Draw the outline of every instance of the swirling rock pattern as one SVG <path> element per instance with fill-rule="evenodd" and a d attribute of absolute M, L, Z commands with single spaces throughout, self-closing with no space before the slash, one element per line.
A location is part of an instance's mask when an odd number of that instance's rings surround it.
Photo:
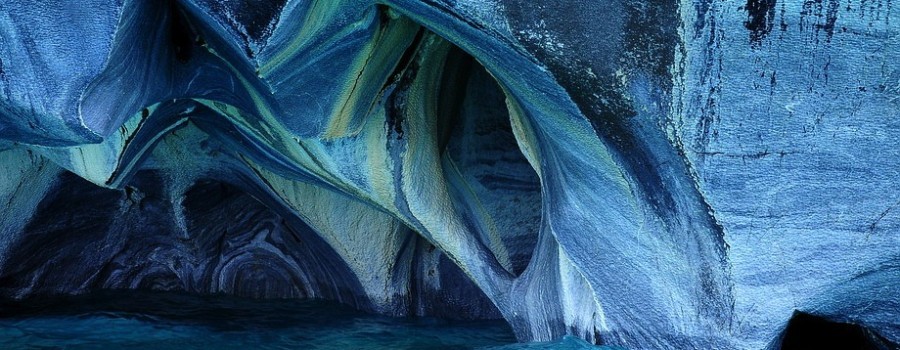
<path fill-rule="evenodd" d="M 898 254 L 900 219 L 896 119 L 900 114 L 899 13 L 890 1 L 750 1 L 739 7 L 712 1 L 566 1 L 336 0 L 332 1 L 86 0 L 77 2 L 1 0 L 0 11 L 0 296 L 12 298 L 113 289 L 180 290 L 264 298 L 329 298 L 382 314 L 507 319 L 521 340 L 548 340 L 570 334 L 598 343 L 638 348 L 779 348 L 794 311 L 864 327 L 884 346 L 900 343 Z"/>

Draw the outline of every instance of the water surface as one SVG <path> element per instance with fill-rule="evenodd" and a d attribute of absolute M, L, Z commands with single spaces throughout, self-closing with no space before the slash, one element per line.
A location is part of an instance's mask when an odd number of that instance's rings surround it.
<path fill-rule="evenodd" d="M 592 349 L 587 343 L 571 338 L 552 343 L 517 344 L 509 326 L 504 321 L 454 321 L 431 318 L 393 318 L 363 313 L 336 303 L 311 300 L 251 300 L 222 296 L 194 296 L 175 293 L 108 293 L 0 304 L 0 348 L 56 348 L 79 349 L 114 348 L 147 349 L 460 349 Z"/>

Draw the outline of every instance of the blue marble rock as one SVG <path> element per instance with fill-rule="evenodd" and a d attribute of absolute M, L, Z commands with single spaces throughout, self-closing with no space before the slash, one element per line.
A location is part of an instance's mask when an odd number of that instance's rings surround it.
<path fill-rule="evenodd" d="M 718 1 L 333 0 L 329 1 L 106 0 L 48 1 L 0 0 L 0 297 L 13 299 L 114 289 L 173 290 L 264 298 L 324 298 L 387 315 L 427 315 L 465 319 L 504 318 L 522 341 L 572 339 L 635 349 L 688 348 L 778 349 L 816 331 L 856 327 L 869 346 L 891 348 L 900 345 L 900 27 L 900 8 L 890 0 Z"/>

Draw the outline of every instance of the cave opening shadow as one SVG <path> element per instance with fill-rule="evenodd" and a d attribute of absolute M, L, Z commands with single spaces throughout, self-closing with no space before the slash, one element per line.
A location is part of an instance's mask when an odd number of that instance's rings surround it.
<path fill-rule="evenodd" d="M 540 179 L 518 144 L 512 128 L 510 112 L 506 100 L 510 99 L 499 83 L 478 60 L 452 43 L 446 60 L 438 95 L 439 147 L 447 180 L 454 203 L 468 225 L 504 268 L 514 276 L 520 276 L 529 264 L 537 244 L 542 214 L 542 196 Z"/>
<path fill-rule="evenodd" d="M 798 311 L 795 311 L 782 334 L 779 341 L 774 348 L 784 350 L 807 349 L 833 349 L 856 350 L 880 350 L 895 349 L 896 345 L 892 344 L 880 335 L 861 325 L 857 324 L 838 322 L 822 317 Z"/>

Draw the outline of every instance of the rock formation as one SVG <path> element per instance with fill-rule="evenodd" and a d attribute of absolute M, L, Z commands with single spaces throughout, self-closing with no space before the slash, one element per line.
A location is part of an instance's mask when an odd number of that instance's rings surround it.
<path fill-rule="evenodd" d="M 886 348 L 900 343 L 900 62 L 900 11 L 891 0 L 748 1 L 742 4 L 712 1 L 338 0 L 255 1 L 243 0 L 116 0 L 48 1 L 0 0 L 0 297 L 9 298 L 84 293 L 101 289 L 175 290 L 266 298 L 328 298 L 381 314 L 506 319 L 521 340 L 551 340 L 570 334 L 597 343 L 636 348 L 777 348 L 806 334 L 792 329 L 847 324 L 860 329 L 862 341 Z"/>

